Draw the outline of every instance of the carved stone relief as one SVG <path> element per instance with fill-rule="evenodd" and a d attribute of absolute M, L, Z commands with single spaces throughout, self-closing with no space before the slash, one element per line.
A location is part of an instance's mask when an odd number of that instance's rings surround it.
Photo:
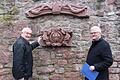
<path fill-rule="evenodd" d="M 65 29 L 59 28 L 57 25 L 57 28 L 49 28 L 48 30 L 48 28 L 42 31 L 41 30 L 42 41 L 41 39 L 42 46 L 70 46 L 71 44 L 72 32 L 73 31 L 69 29 Z"/>
<path fill-rule="evenodd" d="M 69 3 L 65 2 L 67 3 L 60 1 L 54 1 L 56 2 L 46 3 L 40 4 L 40 5 L 34 8 L 29 10 L 25 13 L 26 15 L 26 17 L 31 18 L 37 17 L 42 15 L 49 14 L 67 14 L 79 17 L 89 17 L 88 12 L 88 8 L 84 6 L 79 6 Z"/>
<path fill-rule="evenodd" d="M 115 0 L 106 0 L 106 2 L 108 5 L 116 3 L 115 2 Z"/>
<path fill-rule="evenodd" d="M 26 17 L 31 18 L 33 18 L 48 14 L 55 14 L 53 15 L 60 14 L 67 14 L 79 17 L 89 17 L 90 13 L 90 12 L 94 12 L 87 7 L 85 6 L 80 6 L 66 2 L 57 0 L 55 0 L 55 1 L 47 3 L 43 3 L 38 6 L 35 7 L 27 11 L 26 11 L 25 15 L 26 13 Z M 42 45 L 45 46 L 71 46 L 72 31 L 69 29 L 70 30 L 61 28 L 58 26 L 56 26 L 56 27 L 41 31 L 42 39 Z"/>

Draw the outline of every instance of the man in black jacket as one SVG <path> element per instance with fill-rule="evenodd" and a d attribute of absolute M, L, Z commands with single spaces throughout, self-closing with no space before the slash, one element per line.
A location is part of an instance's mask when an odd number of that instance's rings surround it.
<path fill-rule="evenodd" d="M 91 31 L 92 44 L 90 48 L 88 53 L 86 62 L 90 65 L 89 69 L 92 71 L 98 71 L 99 73 L 96 79 L 97 80 L 109 80 L 109 73 L 108 68 L 112 65 L 113 61 L 112 55 L 109 43 L 104 40 L 101 36 L 101 29 L 97 26 L 93 26 L 92 28 L 91 26 L 91 30 L 90 33 Z M 86 77 L 85 80 L 88 80 Z"/>
<path fill-rule="evenodd" d="M 36 41 L 31 44 L 30 45 L 29 41 L 31 37 L 32 31 L 31 29 L 27 27 L 28 28 L 23 28 L 21 35 L 16 41 L 13 45 L 13 64 L 12 71 L 14 79 L 15 80 L 30 80 L 30 79 L 32 76 L 32 71 L 33 61 L 32 50 L 37 47 L 39 46 L 40 37 L 39 36 L 38 41 Z"/>

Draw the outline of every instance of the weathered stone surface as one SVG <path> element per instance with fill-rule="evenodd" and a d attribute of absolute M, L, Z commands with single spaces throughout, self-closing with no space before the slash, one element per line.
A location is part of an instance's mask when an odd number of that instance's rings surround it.
<path fill-rule="evenodd" d="M 0 63 L 0 68 L 3 68 L 3 64 Z"/>
<path fill-rule="evenodd" d="M 82 79 L 77 72 L 69 72 L 65 73 L 65 80 L 82 80 Z"/>
<path fill-rule="evenodd" d="M 115 0 L 106 0 L 106 2 L 109 6 L 110 5 L 115 3 Z"/>
<path fill-rule="evenodd" d="M 74 78 L 66 78 L 63 80 L 83 80 L 81 78 L 77 77 L 78 78 L 72 77 Z"/>
<path fill-rule="evenodd" d="M 55 71 L 55 68 L 49 67 L 37 67 L 36 69 L 38 74 L 44 74 L 51 73 Z"/>
<path fill-rule="evenodd" d="M 19 2 L 28 2 L 32 0 L 30 0 L 16 0 Z"/>
<path fill-rule="evenodd" d="M 120 69 L 120 62 L 118 62 L 118 66 Z"/>
<path fill-rule="evenodd" d="M 9 68 L 3 68 L 5 69 L 0 69 L 0 76 L 10 74 L 11 73 L 11 69 Z"/>
<path fill-rule="evenodd" d="M 111 67 L 117 67 L 118 65 L 118 63 L 117 62 L 113 62 L 113 63 Z"/>
<path fill-rule="evenodd" d="M 73 58 L 68 60 L 68 64 L 72 64 L 76 63 L 76 58 Z"/>
<path fill-rule="evenodd" d="M 109 71 L 111 73 L 120 73 L 120 68 L 110 68 Z"/>
<path fill-rule="evenodd" d="M 112 80 L 120 80 L 119 74 L 110 74 L 110 75 L 109 79 Z"/>
<path fill-rule="evenodd" d="M 73 71 L 78 71 L 79 72 L 82 68 L 82 64 L 73 64 Z"/>
<path fill-rule="evenodd" d="M 75 78 L 79 77 L 79 72 L 66 72 L 65 74 L 65 78 Z"/>
<path fill-rule="evenodd" d="M 80 59 L 85 57 L 85 54 L 82 54 L 80 53 L 76 55 L 76 58 Z"/>
<path fill-rule="evenodd" d="M 8 63 L 9 61 L 9 53 L 5 50 L 0 50 L 1 51 L 0 58 L 0 63 Z"/>
<path fill-rule="evenodd" d="M 63 77 L 61 75 L 57 74 L 50 76 L 50 80 L 63 80 Z"/>
<path fill-rule="evenodd" d="M 63 74 L 65 71 L 66 70 L 62 67 L 57 67 L 59 68 L 56 68 L 55 72 L 58 73 L 59 73 Z"/>
<path fill-rule="evenodd" d="M 114 61 L 114 62 L 110 69 L 110 80 L 120 80 L 120 17 L 119 13 L 120 9 L 120 2 L 119 0 L 115 0 L 115 1 L 115 5 L 112 4 L 108 5 L 105 0 L 65 0 L 63 1 L 68 1 L 71 3 L 77 4 L 80 6 L 87 6 L 96 11 L 93 15 L 92 13 L 89 18 L 82 18 L 74 17 L 70 15 L 62 15 L 64 14 L 56 15 L 44 15 L 37 18 L 31 19 L 26 18 L 25 14 L 23 13 L 33 7 L 38 6 L 42 3 L 50 2 L 56 0 L 37 0 L 39 1 L 35 2 L 32 0 L 17 0 L 14 2 L 15 0 L 5 0 L 0 2 L 0 8 L 4 5 L 4 12 L 2 11 L 0 13 L 0 65 L 0 80 L 12 80 L 11 68 L 12 66 L 12 45 L 16 39 L 20 34 L 20 30 L 21 31 L 23 27 L 29 27 L 33 30 L 33 34 L 36 34 L 33 37 L 31 43 L 33 40 L 37 40 L 37 34 L 39 34 L 41 30 L 45 29 L 46 27 L 57 26 L 62 26 L 62 28 L 69 28 L 73 31 L 72 42 L 70 47 L 43 47 L 41 46 L 34 50 L 33 53 L 33 74 L 34 80 L 49 80 L 50 77 L 53 80 L 79 80 L 83 80 L 83 75 L 80 75 L 80 71 L 84 62 L 85 62 L 89 47 L 91 46 L 90 33 L 89 28 L 95 25 L 96 25 L 100 26 L 102 30 L 102 34 L 105 39 L 109 42 L 112 50 Z M 12 6 L 16 6 L 19 10 L 19 14 L 13 15 L 9 14 Z M 10 17 L 5 15 L 8 14 L 12 16 L 11 25 L 5 24 L 10 21 L 6 20 Z M 96 15 L 98 8 L 101 13 L 98 16 Z M 109 1 L 114 1 L 114 0 L 106 0 Z M 1 14 L 4 13 L 5 12 L 7 14 Z M 10 2 L 5 2 L 5 1 L 9 1 Z M 5 55 L 2 54 L 5 53 Z M 96 2 L 98 1 L 99 3 Z"/>
<path fill-rule="evenodd" d="M 115 53 L 114 58 L 115 61 L 120 61 L 120 57 L 119 54 L 120 56 L 120 51 L 119 51 Z"/>
<path fill-rule="evenodd" d="M 0 14 L 4 14 L 6 12 L 2 9 L 0 9 Z"/>
<path fill-rule="evenodd" d="M 12 68 L 12 61 L 6 64 L 4 64 L 4 67 L 7 68 Z"/>
<path fill-rule="evenodd" d="M 58 60 L 58 64 L 60 67 L 64 67 L 67 63 L 67 60 Z"/>
<path fill-rule="evenodd" d="M 0 80 L 13 80 L 13 79 L 12 75 L 8 74 L 6 75 L 0 76 Z"/>
<path fill-rule="evenodd" d="M 63 57 L 67 59 L 74 58 L 76 57 L 76 54 L 73 52 L 68 51 L 64 51 L 63 54 L 64 52 Z"/>
<path fill-rule="evenodd" d="M 38 61 L 36 62 L 40 63 L 37 65 L 42 65 L 51 64 L 52 63 L 50 57 L 50 53 L 47 51 L 39 51 L 38 55 L 39 54 L 40 55 L 35 57 L 38 57 Z"/>

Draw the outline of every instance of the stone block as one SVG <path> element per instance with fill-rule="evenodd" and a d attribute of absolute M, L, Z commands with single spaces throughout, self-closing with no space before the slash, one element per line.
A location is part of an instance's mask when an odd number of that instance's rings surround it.
<path fill-rule="evenodd" d="M 65 71 L 66 70 L 62 67 L 60 67 L 56 69 L 55 72 L 58 73 L 62 73 L 62 75 Z"/>
<path fill-rule="evenodd" d="M 118 63 L 117 62 L 113 62 L 113 63 L 111 67 L 117 67 L 118 65 Z"/>
<path fill-rule="evenodd" d="M 51 67 L 37 67 L 36 69 L 38 74 L 46 74 L 51 73 L 55 71 L 55 68 Z"/>
<path fill-rule="evenodd" d="M 83 80 L 78 78 L 80 77 L 69 77 L 71 78 L 66 78 L 63 80 Z"/>
<path fill-rule="evenodd" d="M 3 68 L 4 65 L 0 63 L 0 69 Z"/>
<path fill-rule="evenodd" d="M 109 72 L 111 73 L 115 73 L 116 74 L 120 73 L 120 68 L 109 68 Z"/>
<path fill-rule="evenodd" d="M 53 74 L 55 75 L 50 76 L 50 80 L 63 80 L 63 77 L 62 76 L 58 74 Z"/>
<path fill-rule="evenodd" d="M 7 75 L 0 76 L 0 80 L 13 80 L 13 78 L 11 74 L 7 74 Z"/>
<path fill-rule="evenodd" d="M 118 62 L 118 66 L 120 69 L 120 62 Z"/>
<path fill-rule="evenodd" d="M 58 60 L 58 64 L 60 67 L 64 67 L 67 63 L 67 60 Z"/>
<path fill-rule="evenodd" d="M 76 54 L 74 52 L 66 51 L 65 51 L 63 55 L 64 57 L 64 58 L 68 59 L 76 57 Z"/>
<path fill-rule="evenodd" d="M 6 12 L 4 10 L 0 9 L 0 14 L 4 14 Z"/>
<path fill-rule="evenodd" d="M 82 68 L 82 64 L 73 64 L 74 66 L 73 71 L 78 71 L 79 72 Z"/>
<path fill-rule="evenodd" d="M 66 72 L 65 74 L 65 78 L 75 78 L 79 77 L 79 72 Z"/>
<path fill-rule="evenodd" d="M 119 62 L 120 60 L 120 51 L 116 52 L 115 52 L 114 56 L 114 60 Z"/>
<path fill-rule="evenodd" d="M 110 74 L 109 76 L 109 80 L 120 80 L 119 74 Z"/>
<path fill-rule="evenodd" d="M 9 61 L 9 53 L 5 50 L 0 50 L 1 54 L 0 52 L 0 63 L 8 63 Z"/>
<path fill-rule="evenodd" d="M 1 76 L 6 75 L 11 73 L 11 68 L 2 68 L 4 69 L 0 69 L 0 76 L 3 75 Z"/>
<path fill-rule="evenodd" d="M 76 56 L 78 59 L 85 58 L 85 54 L 77 54 Z"/>

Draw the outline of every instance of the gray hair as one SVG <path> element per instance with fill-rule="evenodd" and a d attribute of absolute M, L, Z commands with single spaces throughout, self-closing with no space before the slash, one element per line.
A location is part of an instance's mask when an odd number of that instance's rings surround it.
<path fill-rule="evenodd" d="M 23 27 L 22 32 L 32 32 L 31 28 L 27 27 L 25 28 L 24 29 Z"/>
<path fill-rule="evenodd" d="M 91 32 L 100 32 L 101 34 L 101 28 L 97 26 L 93 26 L 92 28 L 91 26 Z"/>

